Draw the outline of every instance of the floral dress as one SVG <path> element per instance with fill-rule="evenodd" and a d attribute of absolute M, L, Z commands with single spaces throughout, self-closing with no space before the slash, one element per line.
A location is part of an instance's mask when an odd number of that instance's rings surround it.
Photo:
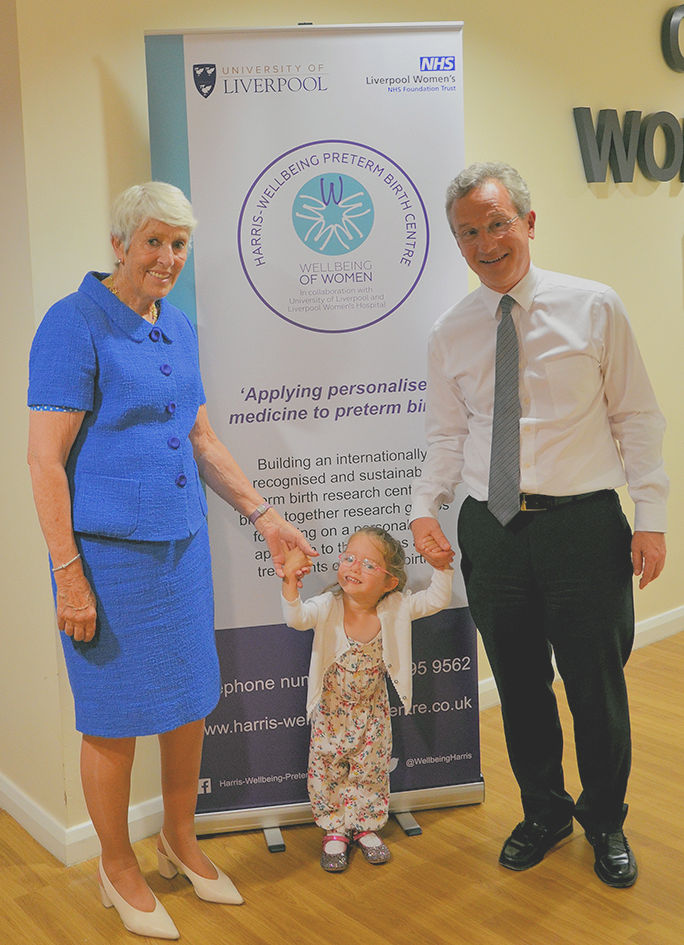
<path fill-rule="evenodd" d="M 346 833 L 380 829 L 387 822 L 389 803 L 389 776 L 391 753 L 391 729 L 389 704 L 382 651 L 382 636 L 380 632 L 368 644 L 349 639 L 349 647 L 326 672 L 320 701 L 312 716 L 308 776 L 308 790 L 316 823 L 328 832 Z"/>

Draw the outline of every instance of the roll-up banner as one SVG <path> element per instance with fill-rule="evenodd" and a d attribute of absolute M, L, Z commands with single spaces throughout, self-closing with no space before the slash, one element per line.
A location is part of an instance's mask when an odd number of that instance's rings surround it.
<path fill-rule="evenodd" d="M 193 252 L 172 297 L 197 322 L 203 377 L 211 422 L 258 490 L 286 518 L 302 530 L 320 553 L 301 593 L 307 598 L 335 582 L 338 556 L 352 532 L 361 525 L 383 525 L 405 544 L 411 589 L 426 587 L 430 570 L 414 551 L 408 522 L 411 490 L 424 457 L 426 335 L 438 315 L 466 292 L 467 278 L 444 215 L 444 192 L 464 158 L 461 23 L 268 29 L 147 35 L 146 44 L 153 177 L 177 183 L 190 197 L 198 220 Z M 196 818 L 201 831 L 286 824 L 312 819 L 306 791 L 308 737 L 304 703 L 312 633 L 289 630 L 282 622 L 279 584 L 265 543 L 245 519 L 208 493 L 222 693 L 218 706 L 207 722 Z M 414 705 L 407 715 L 392 692 L 393 756 L 391 809 L 398 811 L 481 801 L 475 632 L 458 574 L 451 609 L 413 624 Z M 454 540 L 458 502 L 440 513 L 445 531 Z"/>

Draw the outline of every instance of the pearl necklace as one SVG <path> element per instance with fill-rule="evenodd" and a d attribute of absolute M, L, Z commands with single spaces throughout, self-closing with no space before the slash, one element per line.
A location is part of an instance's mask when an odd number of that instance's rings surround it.
<path fill-rule="evenodd" d="M 140 316 L 152 324 L 155 324 L 159 316 L 159 307 L 157 301 L 153 301 L 147 311 L 147 312 Z M 119 293 L 113 282 L 113 275 L 110 275 L 101 282 L 113 295 L 121 300 Z"/>

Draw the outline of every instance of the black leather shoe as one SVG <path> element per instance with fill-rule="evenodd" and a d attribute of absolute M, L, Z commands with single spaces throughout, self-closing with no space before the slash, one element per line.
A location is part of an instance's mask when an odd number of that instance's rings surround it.
<path fill-rule="evenodd" d="M 595 856 L 595 872 L 602 881 L 610 886 L 620 888 L 632 886 L 637 879 L 638 871 L 635 857 L 622 830 L 618 830 L 610 833 L 594 833 L 586 831 L 586 837 L 593 847 Z"/>
<path fill-rule="evenodd" d="M 518 824 L 504 844 L 498 862 L 506 868 L 519 871 L 528 869 L 541 861 L 548 850 L 573 831 L 572 819 L 560 827 L 549 827 L 526 820 Z"/>

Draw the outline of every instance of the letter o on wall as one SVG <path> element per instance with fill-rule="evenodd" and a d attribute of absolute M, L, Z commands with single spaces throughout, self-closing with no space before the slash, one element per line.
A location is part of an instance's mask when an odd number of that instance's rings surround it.
<path fill-rule="evenodd" d="M 679 30 L 681 22 L 684 17 L 684 4 L 670 8 L 663 19 L 661 31 L 661 42 L 663 54 L 666 62 L 674 71 L 684 72 L 684 56 L 679 39 Z"/>
<path fill-rule="evenodd" d="M 641 124 L 638 148 L 638 162 L 644 176 L 652 180 L 667 181 L 673 179 L 680 171 L 684 155 L 684 143 L 682 135 L 682 129 L 677 118 L 669 112 L 661 111 L 645 117 Z M 665 137 L 665 159 L 662 166 L 657 163 L 654 151 L 654 140 L 656 132 L 660 127 Z"/>

